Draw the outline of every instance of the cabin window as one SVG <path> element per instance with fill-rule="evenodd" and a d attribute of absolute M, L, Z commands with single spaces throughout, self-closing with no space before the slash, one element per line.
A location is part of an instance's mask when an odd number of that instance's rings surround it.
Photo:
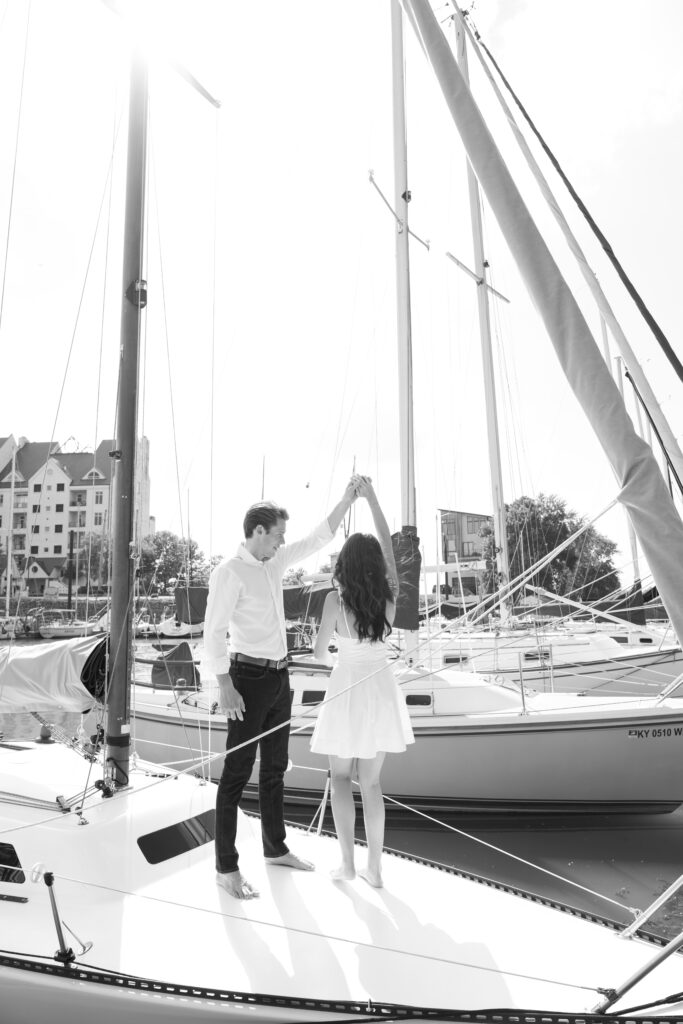
<path fill-rule="evenodd" d="M 622 644 L 627 644 L 628 642 L 628 636 L 618 635 L 612 637 L 617 643 Z"/>
<path fill-rule="evenodd" d="M 444 664 L 463 664 L 468 662 L 470 658 L 466 655 L 448 654 L 444 656 Z"/>
<path fill-rule="evenodd" d="M 529 661 L 535 660 L 546 659 L 550 657 L 550 651 L 546 649 L 540 649 L 536 650 L 525 652 L 524 656 L 524 660 Z"/>
<path fill-rule="evenodd" d="M 430 706 L 432 702 L 432 698 L 430 694 L 406 694 L 406 705 L 411 706 Z"/>
<path fill-rule="evenodd" d="M 638 641 L 642 644 L 652 644 L 654 640 L 650 637 L 640 637 Z"/>
<path fill-rule="evenodd" d="M 215 810 L 211 809 L 197 816 L 175 824 L 138 838 L 137 843 L 149 864 L 159 864 L 211 842 L 215 836 Z"/>
<path fill-rule="evenodd" d="M 323 701 L 325 697 L 325 691 L 308 691 L 304 690 L 302 697 L 302 705 L 315 705 Z"/>
<path fill-rule="evenodd" d="M 0 843 L 0 882 L 13 883 L 23 883 L 27 880 L 22 869 L 15 849 L 12 845 L 4 843 Z"/>

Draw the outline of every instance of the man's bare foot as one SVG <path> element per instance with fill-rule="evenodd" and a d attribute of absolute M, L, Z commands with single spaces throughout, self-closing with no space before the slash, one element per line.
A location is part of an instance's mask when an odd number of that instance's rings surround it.
<path fill-rule="evenodd" d="M 232 896 L 237 899 L 246 899 L 258 898 L 260 894 L 238 871 L 223 873 L 217 872 L 216 877 L 217 884 Z"/>
<path fill-rule="evenodd" d="M 333 881 L 352 880 L 355 878 L 355 866 L 342 864 L 340 866 L 330 872 L 330 876 Z"/>
<path fill-rule="evenodd" d="M 264 857 L 265 861 L 268 865 L 289 867 L 300 870 L 309 871 L 315 870 L 314 864 L 298 856 L 289 850 L 287 853 L 278 857 Z"/>
<path fill-rule="evenodd" d="M 359 869 L 357 874 L 372 886 L 376 888 L 383 888 L 383 882 L 381 874 L 379 871 L 373 871 L 368 868 L 363 869 Z"/>

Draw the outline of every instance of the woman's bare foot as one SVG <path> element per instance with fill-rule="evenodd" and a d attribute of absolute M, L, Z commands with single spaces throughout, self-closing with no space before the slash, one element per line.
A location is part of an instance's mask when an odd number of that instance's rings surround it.
<path fill-rule="evenodd" d="M 355 867 L 352 865 L 347 865 L 342 863 L 340 866 L 330 872 L 330 876 L 333 881 L 343 881 L 355 879 Z"/>
<path fill-rule="evenodd" d="M 375 888 L 383 888 L 383 883 L 381 873 L 379 870 L 375 871 L 371 870 L 368 866 L 364 869 L 359 869 L 358 875 Z"/>

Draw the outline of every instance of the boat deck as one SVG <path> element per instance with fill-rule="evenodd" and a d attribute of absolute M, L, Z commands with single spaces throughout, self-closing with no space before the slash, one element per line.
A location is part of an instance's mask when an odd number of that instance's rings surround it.
<path fill-rule="evenodd" d="M 12 836 L 25 870 L 38 860 L 54 873 L 60 915 L 77 935 L 94 943 L 78 964 L 204 990 L 267 995 L 283 1000 L 353 1001 L 467 1009 L 502 1007 L 584 1012 L 600 1003 L 599 989 L 615 987 L 655 954 L 657 948 L 641 940 L 622 942 L 614 930 L 511 892 L 395 855 L 385 856 L 383 889 L 374 889 L 361 878 L 335 883 L 328 877 L 339 856 L 335 838 L 290 829 L 291 848 L 317 865 L 313 873 L 266 866 L 261 855 L 259 819 L 240 816 L 239 846 L 243 871 L 262 894 L 258 900 L 236 901 L 215 884 L 212 841 L 153 865 L 143 855 L 138 839 L 170 825 L 211 811 L 215 787 L 187 779 L 159 780 L 136 771 L 133 790 L 103 801 L 99 794 L 86 799 L 83 826 L 75 813 L 54 816 L 35 845 L 31 828 L 3 834 L 4 843 Z M 0 883 L 3 931 L 17 952 L 51 958 L 57 943 L 45 885 Z M 680 989 L 680 960 L 674 956 L 638 986 L 623 1005 L 642 1003 Z M 0 776 L 34 754 L 36 775 L 63 766 L 68 751 L 27 746 L 25 753 L 0 750 Z M 1 828 L 46 818 L 45 810 L 3 804 Z M 75 792 L 84 766 L 76 757 L 80 769 L 64 792 Z M 280 1019 L 304 1020 L 300 1011 L 283 1012 Z M 121 844 L 121 815 L 126 815 L 125 848 Z M 18 893 L 29 902 L 4 902 Z M 43 937 L 40 950 L 35 948 L 36 933 Z M 60 785 L 68 781 L 60 770 Z"/>

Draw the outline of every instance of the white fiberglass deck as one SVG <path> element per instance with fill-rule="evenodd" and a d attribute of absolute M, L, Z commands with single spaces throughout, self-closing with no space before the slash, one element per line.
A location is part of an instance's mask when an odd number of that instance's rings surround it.
<path fill-rule="evenodd" d="M 38 860 L 56 875 L 55 889 L 61 917 L 79 937 L 94 944 L 78 963 L 174 984 L 299 999 L 368 1001 L 466 1009 L 497 1006 L 577 1012 L 590 1010 L 601 1000 L 597 989 L 617 986 L 656 951 L 641 940 L 624 941 L 607 928 L 465 878 L 390 854 L 384 864 L 385 889 L 374 890 L 361 879 L 333 884 L 328 874 L 338 858 L 336 839 L 290 830 L 290 846 L 316 863 L 316 872 L 304 873 L 263 865 L 258 819 L 241 817 L 239 843 L 243 871 L 262 893 L 258 901 L 236 902 L 215 884 L 212 842 L 154 865 L 147 862 L 138 845 L 138 837 L 196 816 L 213 806 L 215 787 L 184 778 L 162 782 L 135 772 L 132 790 L 105 801 L 98 793 L 85 801 L 83 826 L 75 813 L 56 815 L 10 803 L 0 804 L 2 841 L 14 845 L 26 871 Z M 52 958 L 57 942 L 45 885 L 0 883 L 0 913 L 4 950 Z M 0 788 L 6 793 L 17 773 L 39 785 L 41 796 L 78 793 L 88 766 L 75 755 L 56 746 L 33 747 L 23 752 L 0 750 Z M 680 959 L 674 956 L 626 997 L 626 1007 L 680 989 Z M 69 983 L 53 978 L 52 1021 L 81 1020 L 68 996 Z M 22 972 L 2 968 L 0 975 L 8 1003 L 22 988 Z M 105 1024 L 112 994 L 98 996 L 90 992 L 76 1006 L 96 1005 L 100 1024 Z M 44 983 L 23 972 L 23 1006 L 42 993 Z M 279 1020 L 304 1020 L 302 1013 L 282 1009 Z M 28 896 L 27 903 L 6 902 L 7 896 Z M 136 999 L 150 1000 L 149 994 L 135 992 Z M 245 1019 L 259 1019 L 252 1007 Z"/>

